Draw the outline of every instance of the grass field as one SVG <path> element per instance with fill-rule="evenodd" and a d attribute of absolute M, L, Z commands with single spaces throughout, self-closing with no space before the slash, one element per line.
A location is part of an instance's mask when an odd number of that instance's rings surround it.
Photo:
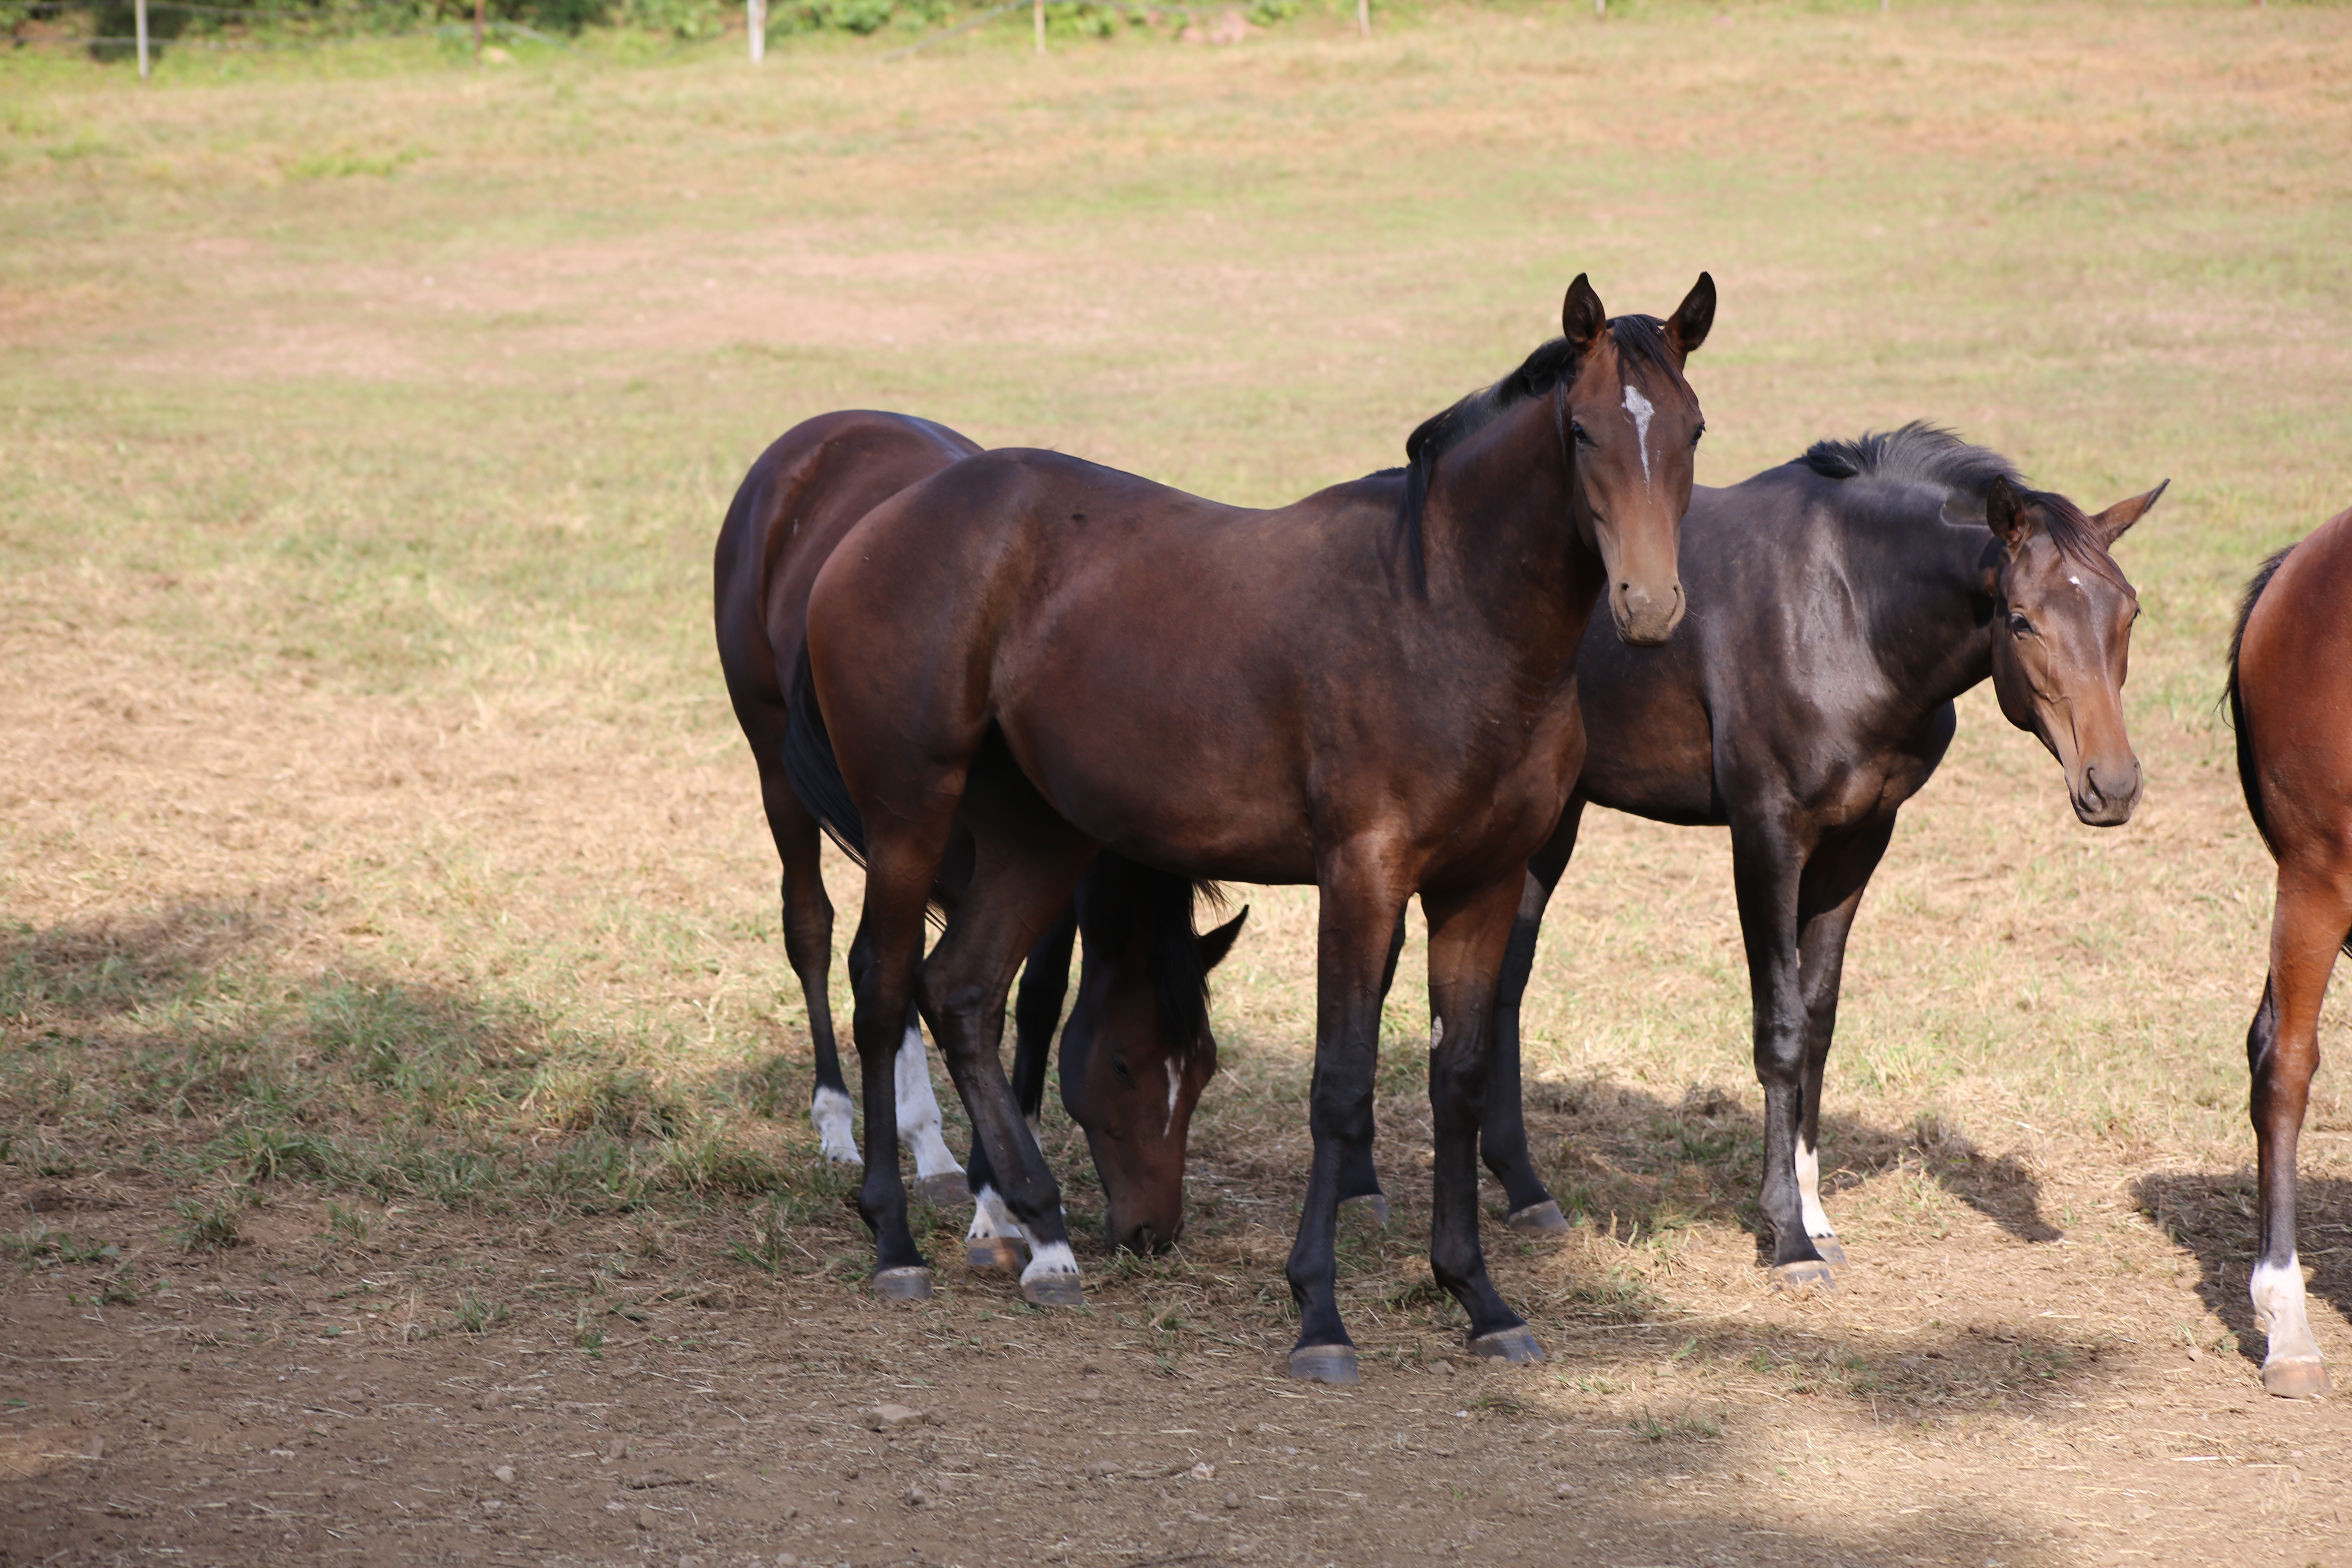
<path fill-rule="evenodd" d="M 1443 6 L 1384 15 L 1371 43 L 1319 12 L 1224 48 L 1136 34 L 1033 54 L 1013 24 L 887 64 L 896 38 L 793 40 L 755 73 L 727 41 L 671 53 L 546 50 L 478 70 L 420 43 L 165 58 L 156 80 L 56 58 L 0 60 L 0 1187 L 7 1203 L 0 1563 L 130 1561 L 169 1542 L 197 1560 L 892 1561 L 1555 1561 L 1579 1538 L 1592 1562 L 2352 1563 L 2340 1414 L 2263 1399 L 2244 1283 L 2253 1237 L 2242 1042 L 2262 975 L 2269 867 L 2240 806 L 2218 691 L 2233 595 L 2259 558 L 2352 500 L 2352 14 L 2328 7 L 1815 5 Z M 1281 1384 L 1312 1013 L 1312 894 L 1265 889 L 1213 999 L 1224 1064 L 1196 1122 L 1192 1233 L 1172 1260 L 1083 1256 L 1095 1306 L 1048 1320 L 951 1262 L 961 1215 L 934 1215 L 945 1289 L 929 1309 L 887 1313 L 860 1293 L 866 1242 L 814 1150 L 804 1019 L 776 936 L 775 865 L 709 642 L 709 547 L 731 488 L 762 444 L 804 416 L 847 405 L 920 411 L 991 442 L 1055 446 L 1251 504 L 1395 462 L 1416 421 L 1518 363 L 1584 269 L 1612 310 L 1665 310 L 1705 267 L 1722 289 L 1717 330 L 1690 372 L 1709 419 L 1700 480 L 1728 483 L 1824 436 L 1937 418 L 2091 507 L 2173 479 L 2119 553 L 2145 600 L 2127 696 L 2148 796 L 2128 828 L 2076 826 L 2054 763 L 1976 693 L 1946 769 L 1907 814 L 1856 931 L 1828 1100 L 1830 1202 L 1856 1263 L 1833 1298 L 1770 1296 L 1748 1240 L 1760 1134 L 1724 838 L 1594 813 L 1549 921 L 1527 1016 L 1538 1154 L 1578 1230 L 1540 1247 L 1489 1233 L 1500 1277 L 1556 1358 L 1529 1373 L 1458 1366 L 1458 1314 L 1429 1288 L 1416 1154 L 1425 1014 L 1411 954 L 1391 1005 L 1381 1144 L 1399 1218 L 1349 1232 L 1342 1284 L 1370 1372 L 1354 1397 Z M 2305 1246 L 2322 1348 L 2352 1367 L 2352 1116 L 2326 1077 L 2305 1139 Z M 1055 1109 L 1049 1130 L 1078 1230 L 1099 1217 L 1083 1144 Z M 875 1436 L 853 1415 L 894 1397 L 938 1425 Z"/>

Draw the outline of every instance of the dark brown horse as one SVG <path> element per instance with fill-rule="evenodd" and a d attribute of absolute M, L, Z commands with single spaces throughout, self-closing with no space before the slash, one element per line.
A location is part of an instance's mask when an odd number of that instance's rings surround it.
<path fill-rule="evenodd" d="M 749 469 L 719 534 L 714 577 L 715 628 L 730 698 L 760 772 L 764 808 L 783 868 L 782 920 L 788 959 L 803 984 L 816 1063 L 811 1112 L 827 1158 L 857 1162 L 826 990 L 834 914 L 820 872 L 818 826 L 793 794 L 783 769 L 790 706 L 783 679 L 799 661 L 810 582 L 842 537 L 875 503 L 979 449 L 971 440 L 928 420 L 853 410 L 804 421 L 773 443 Z M 1112 1244 L 1149 1250 L 1168 1246 L 1181 1226 L 1183 1136 L 1192 1109 L 1216 1060 L 1200 995 L 1207 972 L 1229 949 L 1242 917 L 1206 937 L 1192 933 L 1191 884 L 1107 861 L 1088 878 L 1108 887 L 1085 901 L 1089 941 L 1068 1034 L 1080 1059 L 1065 1055 L 1065 1079 L 1085 1086 L 1065 1104 L 1094 1141 Z M 992 1261 L 1010 1244 L 980 1151 L 968 1183 L 944 1142 L 919 1031 L 909 1021 L 894 1063 L 894 1128 L 913 1145 L 919 1183 L 936 1201 L 974 1196 L 973 1253 Z M 1074 909 L 1048 933 L 1024 978 L 1021 1005 L 1024 1090 L 1034 1107 L 1065 993 L 1078 912 Z M 971 872 L 968 834 L 946 856 L 934 898 L 950 907 Z M 1181 1083 L 1181 1104 L 1171 1108 L 1166 1087 Z"/>
<path fill-rule="evenodd" d="M 1484 1106 L 1488 1017 L 1528 858 L 1552 829 L 1582 760 L 1575 662 L 1592 608 L 1605 597 L 1622 638 L 1663 642 L 1683 615 L 1675 547 L 1702 421 L 1681 367 L 1712 323 L 1714 288 L 1704 276 L 1671 320 L 1608 318 L 1581 277 L 1566 297 L 1563 333 L 1501 383 L 1427 422 L 1408 443 L 1408 469 L 1341 485 L 1270 512 L 1223 506 L 1054 453 L 1012 450 L 966 459 L 878 505 L 821 570 L 810 597 L 806 651 L 815 703 L 794 702 L 793 784 L 862 821 L 868 862 L 856 1020 L 870 1143 L 859 1207 L 877 1234 L 877 1289 L 888 1295 L 928 1289 L 895 1161 L 875 1157 L 891 1117 L 890 1068 L 910 997 L 933 1028 L 1016 1220 L 1036 1246 L 1028 1278 L 1056 1270 L 1076 1286 L 1054 1181 L 1024 1131 L 997 1052 L 1009 983 L 1099 849 L 1177 876 L 1318 885 L 1321 899 L 1312 1167 L 1288 1277 L 1302 1316 L 1294 1374 L 1351 1383 L 1356 1359 L 1337 1308 L 1334 1226 L 1340 1168 L 1369 1140 L 1381 994 L 1392 926 L 1417 891 L 1431 926 L 1433 1277 L 1464 1305 L 1477 1351 L 1521 1359 L 1541 1352 L 1488 1279 L 1477 1235 L 1475 1138 Z M 976 839 L 973 881 L 927 962 L 923 912 L 960 818 Z"/>
<path fill-rule="evenodd" d="M 2028 489 L 2000 455 L 1919 424 L 1850 442 L 1819 442 L 1802 457 L 1727 489 L 1696 490 L 1683 530 L 1682 572 L 1706 609 L 1666 647 L 1635 650 L 1588 635 L 1578 679 L 1589 742 L 1579 784 L 1551 839 L 1533 859 L 1497 1005 L 1496 1059 L 1481 1153 L 1504 1187 L 1515 1228 L 1566 1228 L 1529 1156 L 1521 1105 L 1518 1016 L 1543 910 L 1570 856 L 1588 801 L 1666 823 L 1729 826 L 1735 886 L 1750 971 L 1755 1067 L 1766 1097 L 1761 1205 L 1779 1282 L 1826 1281 L 1841 1253 L 1818 1193 L 1819 1109 L 1849 931 L 1904 803 L 1927 784 L 1955 732 L 1955 698 L 1990 677 L 2006 717 L 2042 740 L 2061 764 L 2077 817 L 2094 826 L 2126 821 L 2142 787 L 2119 700 L 2137 598 L 2108 548 L 2154 504 L 2163 486 L 2087 518 L 2065 497 Z M 1350 1172 L 1349 1195 L 1378 1192 L 1369 1163 Z"/>
<path fill-rule="evenodd" d="M 2296 1147 L 2318 1057 L 2316 1024 L 2338 949 L 2352 950 L 2352 511 L 2347 511 L 2264 564 L 2247 590 L 2231 649 L 2228 693 L 2235 728 L 2240 774 L 2250 814 L 2278 864 L 2267 983 L 2247 1037 L 2262 1207 L 2259 1255 L 2249 1283 L 2252 1302 L 2268 1340 L 2262 1380 L 2273 1395 L 2309 1399 L 2327 1393 L 2330 1382 L 2306 1316 L 2304 1279 L 2295 1247 Z"/>

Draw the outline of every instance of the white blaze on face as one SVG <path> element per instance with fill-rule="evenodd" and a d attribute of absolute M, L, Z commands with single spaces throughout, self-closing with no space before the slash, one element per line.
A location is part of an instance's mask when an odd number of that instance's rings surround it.
<path fill-rule="evenodd" d="M 1180 1095 L 1181 1080 L 1178 1065 L 1171 1056 L 1164 1061 L 1169 1086 L 1166 1122 L 1162 1133 L 1171 1131 Z"/>
<path fill-rule="evenodd" d="M 909 1144 L 916 1158 L 919 1179 L 957 1171 L 961 1168 L 943 1141 L 940 1110 L 933 1092 L 923 1040 L 919 1029 L 908 1027 L 893 1066 L 896 1110 L 901 1138 Z"/>
<path fill-rule="evenodd" d="M 1654 411 L 1654 405 L 1630 383 L 1624 386 L 1623 406 L 1636 425 L 1637 438 L 1646 489 L 1652 481 L 1651 459 L 1647 445 L 1647 435 Z"/>

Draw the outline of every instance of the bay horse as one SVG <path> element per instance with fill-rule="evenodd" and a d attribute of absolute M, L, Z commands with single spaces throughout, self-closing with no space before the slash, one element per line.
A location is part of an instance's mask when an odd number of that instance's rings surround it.
<path fill-rule="evenodd" d="M 782 866 L 782 924 L 788 959 L 803 988 L 815 1064 L 811 1112 L 826 1159 L 859 1163 L 830 1013 L 828 985 L 834 912 L 819 868 L 819 826 L 793 792 L 783 766 L 789 716 L 788 675 L 800 658 L 809 584 L 842 537 L 875 503 L 981 448 L 968 438 L 933 422 L 889 413 L 849 410 L 803 421 L 771 445 L 751 467 L 730 508 L 714 552 L 714 627 L 730 700 L 760 773 L 763 807 Z M 1066 1108 L 1088 1133 L 1103 1184 L 1110 1243 L 1147 1251 L 1167 1247 L 1181 1228 L 1183 1131 L 1216 1058 L 1200 997 L 1207 973 L 1227 952 L 1246 912 L 1206 936 L 1193 933 L 1191 885 L 1107 861 L 1089 875 L 1088 941 L 1065 1049 Z M 945 1143 L 920 1033 L 910 1016 L 893 1065 L 893 1128 L 913 1146 L 919 1186 L 934 1202 L 975 1200 L 970 1250 L 975 1261 L 1003 1262 L 1007 1243 L 984 1154 L 976 1148 L 968 1178 Z M 1074 904 L 1046 934 L 1024 974 L 1020 1012 L 1023 1066 L 1015 1070 L 1033 1109 L 1039 1098 L 1082 911 Z M 945 860 L 934 899 L 950 908 L 970 872 L 968 836 Z M 1151 1117 L 1170 1082 L 1181 1082 L 1181 1113 Z"/>
<path fill-rule="evenodd" d="M 1517 1230 L 1560 1231 L 1568 1225 L 1529 1158 L 1521 1097 L 1519 1015 L 1544 909 L 1571 855 L 1588 802 L 1670 824 L 1727 826 L 1753 1003 L 1754 1063 L 1766 1097 L 1761 1199 L 1776 1284 L 1832 1283 L 1831 1264 L 1844 1261 L 1819 1194 L 1819 1114 L 1848 933 L 1905 803 L 1928 782 L 1956 731 L 1955 699 L 1990 678 L 2006 718 L 2039 738 L 2061 765 L 2076 817 L 2095 827 L 2125 823 L 2142 790 L 2120 703 L 2137 598 L 2110 547 L 2157 502 L 2165 484 L 2088 517 L 2063 495 L 2027 488 L 2005 458 L 1916 422 L 1853 441 L 1820 441 L 1801 457 L 1726 489 L 1697 488 L 1682 530 L 1682 573 L 1706 610 L 1664 647 L 1634 649 L 1587 633 L 1577 678 L 1588 742 L 1577 785 L 1549 841 L 1533 857 L 1497 998 L 1494 1073 L 1480 1143 Z M 1349 1171 L 1342 1191 L 1370 1200 L 1381 1191 L 1368 1156 Z"/>
<path fill-rule="evenodd" d="M 1025 1132 L 997 1051 L 1010 982 L 1100 850 L 1179 877 L 1317 885 L 1321 901 L 1312 1164 L 1287 1277 L 1302 1319 L 1292 1375 L 1355 1383 L 1358 1362 L 1336 1303 L 1335 1225 L 1340 1168 L 1369 1140 L 1381 992 L 1392 927 L 1418 892 L 1430 925 L 1434 1277 L 1465 1308 L 1474 1351 L 1520 1361 L 1542 1352 L 1488 1279 L 1477 1235 L 1475 1137 L 1484 1109 L 1488 1017 L 1528 857 L 1552 830 L 1581 762 L 1583 733 L 1572 684 L 1588 620 L 1604 596 L 1621 638 L 1661 643 L 1684 615 L 1675 548 L 1703 422 L 1682 368 L 1712 324 L 1715 289 L 1704 274 L 1671 318 L 1610 317 L 1581 275 L 1563 300 L 1562 333 L 1499 383 L 1425 422 L 1408 441 L 1408 468 L 1336 486 L 1271 511 L 1225 506 L 1056 453 L 1015 448 L 964 458 L 878 504 L 843 539 L 811 588 L 803 662 L 810 699 L 792 702 L 791 778 L 830 822 L 860 824 L 868 858 L 854 1026 L 865 1093 L 868 1154 L 858 1205 L 876 1236 L 875 1289 L 885 1296 L 920 1295 L 930 1273 L 910 1233 L 891 1142 L 890 1064 L 911 998 L 933 1030 L 1033 1257 L 1024 1279 L 1053 1270 L 1077 1283 L 1054 1180 Z M 974 836 L 973 878 L 929 959 L 922 958 L 925 909 L 960 819 Z"/>
<path fill-rule="evenodd" d="M 2296 1243 L 2296 1150 L 2311 1082 L 2319 1062 L 2316 1026 L 2338 950 L 2352 951 L 2352 511 L 2346 511 L 2262 565 L 2245 593 L 2230 648 L 2227 694 L 2235 731 L 2239 773 L 2248 811 L 2278 866 L 2268 974 L 2247 1038 L 2261 1205 L 2260 1245 L 2249 1292 L 2268 1343 L 2261 1374 L 2267 1392 L 2284 1398 L 2317 1398 L 2329 1391 L 2329 1377 L 2308 1321 Z"/>

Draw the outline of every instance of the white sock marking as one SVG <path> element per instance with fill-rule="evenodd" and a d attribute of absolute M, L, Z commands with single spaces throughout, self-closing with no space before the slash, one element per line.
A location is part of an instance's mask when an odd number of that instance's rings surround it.
<path fill-rule="evenodd" d="M 909 1026 L 895 1060 L 896 1112 L 901 1139 L 909 1144 L 915 1156 L 919 1179 L 957 1171 L 961 1168 L 943 1142 L 941 1116 L 929 1077 L 928 1058 L 920 1031 Z"/>
<path fill-rule="evenodd" d="M 1623 406 L 1636 423 L 1637 437 L 1646 489 L 1651 483 L 1651 460 L 1647 446 L 1647 435 L 1654 411 L 1654 406 L 1640 391 L 1628 383 L 1624 387 Z"/>
<path fill-rule="evenodd" d="M 1001 1196 L 992 1186 L 983 1185 L 975 1195 L 975 1214 L 968 1233 L 968 1240 L 983 1240 L 1000 1237 L 1021 1237 L 1023 1234 L 1020 1227 L 1012 1220 Z"/>
<path fill-rule="evenodd" d="M 856 1165 L 864 1163 L 855 1140 L 852 1123 L 852 1102 L 845 1091 L 825 1087 L 816 1089 L 811 1105 L 811 1119 L 820 1136 L 821 1153 L 830 1163 Z"/>
<path fill-rule="evenodd" d="M 1077 1275 L 1079 1271 L 1071 1250 L 1066 1243 L 1057 1242 L 1037 1247 L 1033 1243 L 1033 1257 L 1020 1278 L 1024 1285 L 1043 1275 L 1055 1274 Z"/>
<path fill-rule="evenodd" d="M 2283 1361 L 2322 1359 L 2306 1316 L 2305 1281 L 2297 1256 L 2292 1254 L 2284 1266 L 2257 1263 L 2250 1283 L 2250 1295 L 2256 1310 L 2258 1325 L 2263 1328 L 2269 1339 L 2264 1364 Z"/>
<path fill-rule="evenodd" d="M 1808 1236 L 1813 1237 L 1830 1237 L 1835 1235 L 1820 1199 L 1818 1151 L 1800 1134 L 1796 1144 L 1795 1169 L 1800 1193 L 1803 1220 Z"/>

